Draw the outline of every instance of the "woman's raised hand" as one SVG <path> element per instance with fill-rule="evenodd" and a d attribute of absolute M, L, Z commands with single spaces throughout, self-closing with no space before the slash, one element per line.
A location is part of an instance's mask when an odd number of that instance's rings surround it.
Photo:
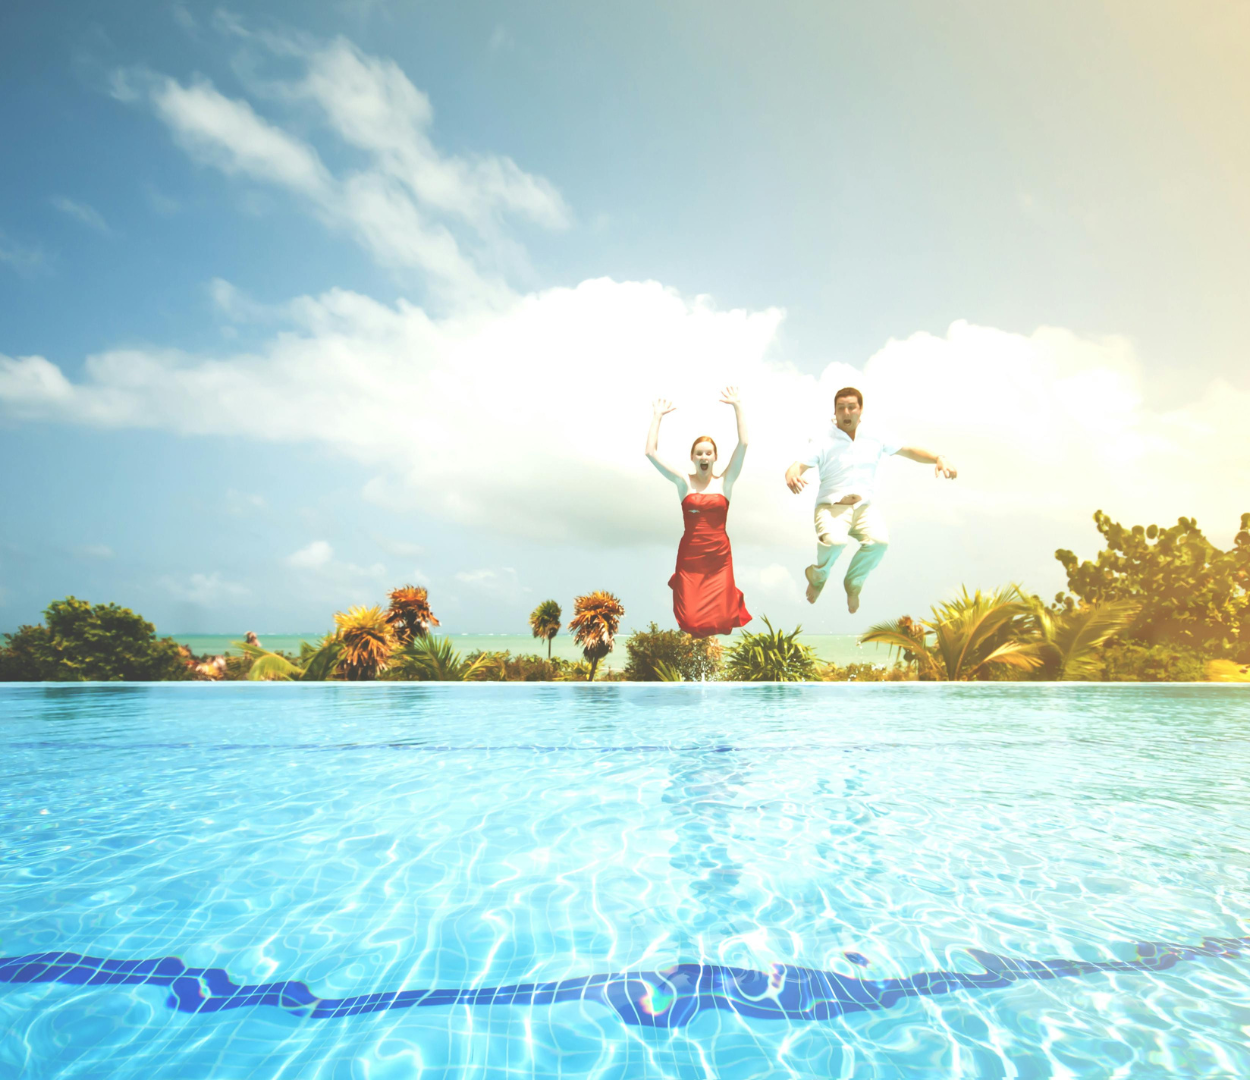
<path fill-rule="evenodd" d="M 657 416 L 663 416 L 670 412 L 674 411 L 676 407 L 670 400 L 662 398 L 657 398 L 653 403 L 653 414 Z"/>
<path fill-rule="evenodd" d="M 723 403 L 729 404 L 736 407 L 741 404 L 738 388 L 735 386 L 727 386 L 722 392 L 719 400 Z"/>

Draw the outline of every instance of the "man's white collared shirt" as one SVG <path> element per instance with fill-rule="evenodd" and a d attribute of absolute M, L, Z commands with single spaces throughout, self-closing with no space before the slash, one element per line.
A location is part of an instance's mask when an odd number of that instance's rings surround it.
<path fill-rule="evenodd" d="M 853 440 L 835 424 L 823 435 L 810 440 L 806 456 L 799 458 L 800 463 L 818 469 L 820 480 L 816 503 L 836 503 L 846 495 L 857 495 L 866 500 L 872 500 L 876 493 L 877 469 L 882 458 L 897 453 L 900 444 L 868 427 L 860 425 Z"/>

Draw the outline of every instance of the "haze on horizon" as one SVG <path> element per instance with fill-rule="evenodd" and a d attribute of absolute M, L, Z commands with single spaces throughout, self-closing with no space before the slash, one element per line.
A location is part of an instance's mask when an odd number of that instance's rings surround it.
<path fill-rule="evenodd" d="M 48 601 L 67 594 L 134 607 L 166 633 L 309 630 L 403 582 L 426 584 L 444 630 L 519 633 L 536 602 L 605 587 L 623 598 L 629 626 L 673 623 L 667 583 L 681 526 L 675 498 L 642 456 L 650 399 L 673 397 L 663 445 L 676 458 L 704 430 L 732 446 L 732 415 L 715 397 L 724 383 L 741 384 L 753 440 L 729 520 L 738 579 L 755 616 L 821 633 L 852 633 L 970 587 L 1018 581 L 1047 597 L 1064 583 L 1053 549 L 1097 550 L 1092 511 L 1139 523 L 1193 516 L 1216 543 L 1227 544 L 1250 503 L 1250 369 L 1244 320 L 1250 285 L 1250 5 L 1227 3 L 824 4 L 640 3 L 616 10 L 566 3 L 425 6 L 395 2 L 136 3 L 120 10 L 79 0 L 0 13 L 0 455 L 0 632 L 37 620 Z M 811 556 L 810 500 L 786 493 L 780 475 L 848 382 L 865 390 L 865 416 L 953 459 L 961 478 L 940 486 L 924 467 L 888 461 L 883 483 L 893 545 L 852 619 L 830 594 L 814 609 L 802 601 L 802 568 Z"/>

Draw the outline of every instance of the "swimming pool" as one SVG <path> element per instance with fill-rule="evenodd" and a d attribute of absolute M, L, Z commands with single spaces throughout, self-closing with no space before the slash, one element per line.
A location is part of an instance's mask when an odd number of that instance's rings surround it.
<path fill-rule="evenodd" d="M 1250 693 L 1234 686 L 846 685 L 238 685 L 0 686 L 0 1075 L 121 1078 L 690 1077 L 1250 1076 Z"/>

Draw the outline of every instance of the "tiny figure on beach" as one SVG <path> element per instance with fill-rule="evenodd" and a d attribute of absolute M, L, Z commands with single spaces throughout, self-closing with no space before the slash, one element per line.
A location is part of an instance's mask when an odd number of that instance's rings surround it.
<path fill-rule="evenodd" d="M 731 547 L 725 527 L 733 486 L 741 470 L 747 447 L 747 433 L 743 407 L 736 387 L 726 387 L 719 400 L 735 409 L 738 442 L 724 471 L 719 475 L 713 470 L 718 457 L 716 442 L 709 436 L 698 436 L 691 448 L 692 473 L 683 472 L 659 458 L 657 449 L 661 418 L 676 407 L 666 399 L 655 400 L 645 454 L 660 472 L 676 485 L 683 512 L 684 532 L 678 551 L 676 569 L 669 582 L 673 595 L 674 612 L 679 628 L 697 638 L 726 634 L 752 620 L 734 580 Z"/>
<path fill-rule="evenodd" d="M 817 548 L 816 562 L 805 568 L 807 601 L 814 604 L 822 592 L 836 560 L 851 538 L 860 544 L 848 567 L 843 582 L 850 614 L 858 611 L 861 590 L 869 573 L 880 563 L 888 548 L 889 538 L 885 522 L 875 502 L 877 471 L 882 457 L 894 455 L 935 466 L 935 477 L 956 478 L 957 471 L 943 456 L 921 448 L 901 446 L 870 425 L 861 428 L 863 397 L 860 390 L 848 386 L 835 393 L 833 425 L 824 435 L 811 439 L 806 455 L 791 464 L 785 474 L 786 484 L 793 493 L 800 494 L 808 483 L 803 474 L 816 467 L 820 479 L 814 514 Z"/>

